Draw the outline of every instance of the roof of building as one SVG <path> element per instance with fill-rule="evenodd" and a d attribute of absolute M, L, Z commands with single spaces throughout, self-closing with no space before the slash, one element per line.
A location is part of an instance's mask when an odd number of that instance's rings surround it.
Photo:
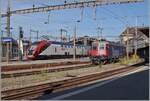
<path fill-rule="evenodd" d="M 122 32 L 120 36 L 126 36 L 127 34 L 127 30 L 128 32 L 129 37 L 131 35 L 135 35 L 136 29 L 136 27 L 129 27 L 127 28 Z M 137 31 L 140 32 L 142 32 L 145 36 L 149 37 L 149 27 L 137 27 Z"/>
<path fill-rule="evenodd" d="M 140 31 L 144 33 L 148 38 L 149 36 L 149 27 L 142 27 L 144 28 L 139 28 Z"/>

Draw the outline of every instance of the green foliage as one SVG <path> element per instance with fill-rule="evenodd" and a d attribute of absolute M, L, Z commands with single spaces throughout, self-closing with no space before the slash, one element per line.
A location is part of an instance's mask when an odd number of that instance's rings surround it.
<path fill-rule="evenodd" d="M 48 76 L 47 75 L 47 71 L 46 70 L 42 70 L 41 72 L 41 76 L 44 77 Z"/>
<path fill-rule="evenodd" d="M 127 57 L 124 57 L 119 59 L 119 63 L 122 65 L 126 65 L 130 64 L 135 63 L 140 59 L 139 56 L 135 55 L 132 55 L 131 58 L 130 56 L 128 60 Z"/>

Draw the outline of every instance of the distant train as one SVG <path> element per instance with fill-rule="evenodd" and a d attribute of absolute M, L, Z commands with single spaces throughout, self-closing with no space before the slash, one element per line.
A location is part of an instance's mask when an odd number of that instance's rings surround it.
<path fill-rule="evenodd" d="M 54 41 L 42 40 L 44 41 L 34 42 L 28 50 L 28 54 L 27 58 L 30 59 L 48 59 L 48 58 L 52 59 L 65 58 L 72 58 L 74 53 L 74 48 L 72 43 L 65 42 L 67 43 Z M 76 44 L 76 49 L 75 51 L 76 57 L 84 57 L 89 56 L 89 51 L 91 48 L 91 46 L 87 46 Z"/>
<path fill-rule="evenodd" d="M 122 45 L 121 44 L 108 41 L 104 40 L 100 40 L 100 41 L 93 42 L 92 44 L 92 48 L 89 52 L 91 60 L 94 64 L 99 64 L 101 61 L 103 64 L 113 61 L 118 60 L 119 58 L 124 56 L 125 54 L 125 47 Z"/>

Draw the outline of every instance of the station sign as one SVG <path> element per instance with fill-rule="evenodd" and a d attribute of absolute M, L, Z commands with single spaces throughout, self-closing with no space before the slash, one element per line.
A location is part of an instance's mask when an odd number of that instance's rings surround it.
<path fill-rule="evenodd" d="M 2 42 L 12 42 L 13 40 L 13 38 L 6 37 L 8 38 L 2 38 Z"/>

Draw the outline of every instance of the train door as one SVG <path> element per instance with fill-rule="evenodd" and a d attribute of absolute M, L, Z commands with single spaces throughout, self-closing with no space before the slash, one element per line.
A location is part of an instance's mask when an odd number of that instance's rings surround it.
<path fill-rule="evenodd" d="M 109 44 L 109 58 L 110 60 L 113 56 L 113 48 L 111 44 Z"/>

